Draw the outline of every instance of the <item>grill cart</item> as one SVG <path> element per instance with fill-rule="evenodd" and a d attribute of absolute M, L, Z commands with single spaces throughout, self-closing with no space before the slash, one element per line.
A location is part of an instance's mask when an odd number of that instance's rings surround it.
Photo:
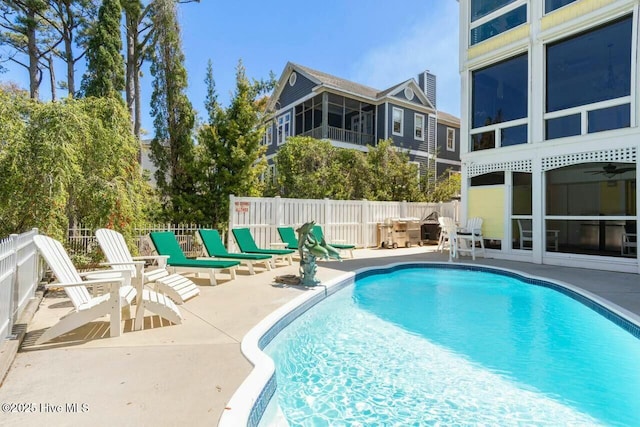
<path fill-rule="evenodd" d="M 386 248 L 409 247 L 413 244 L 422 245 L 420 226 L 419 220 L 412 218 L 387 218 L 384 223 L 378 224 L 378 247 Z"/>

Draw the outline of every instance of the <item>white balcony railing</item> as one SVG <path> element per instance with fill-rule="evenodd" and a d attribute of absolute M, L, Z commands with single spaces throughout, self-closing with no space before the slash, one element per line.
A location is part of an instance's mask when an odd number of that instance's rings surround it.
<path fill-rule="evenodd" d="M 359 145 L 373 145 L 375 141 L 375 135 L 370 134 L 329 126 L 328 131 L 327 139 Z M 303 136 L 309 136 L 318 139 L 323 139 L 322 131 L 322 127 L 318 127 L 299 134 Z"/>

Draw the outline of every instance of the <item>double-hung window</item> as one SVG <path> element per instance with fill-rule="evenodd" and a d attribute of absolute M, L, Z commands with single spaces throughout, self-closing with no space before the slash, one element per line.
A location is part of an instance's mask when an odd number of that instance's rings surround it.
<path fill-rule="evenodd" d="M 272 122 L 269 122 L 266 127 L 264 136 L 262 141 L 263 145 L 265 145 L 270 146 L 272 142 L 273 131 L 272 130 Z"/>
<path fill-rule="evenodd" d="M 628 16 L 614 22 L 551 44 L 546 46 L 546 93 L 545 132 L 546 140 L 616 129 L 630 127 L 631 113 L 631 88 L 632 76 L 631 72 L 632 42 L 632 17 Z"/>
<path fill-rule="evenodd" d="M 282 145 L 291 134 L 291 114 L 292 113 L 288 112 L 278 117 L 277 122 L 278 122 L 277 131 L 277 145 Z"/>
<path fill-rule="evenodd" d="M 527 0 L 470 0 L 470 45 L 474 45 L 523 24 L 527 22 Z"/>
<path fill-rule="evenodd" d="M 394 107 L 392 109 L 392 135 L 403 136 L 404 120 L 404 110 L 400 108 Z"/>
<path fill-rule="evenodd" d="M 424 131 L 425 119 L 423 114 L 414 113 L 414 139 L 424 141 Z"/>
<path fill-rule="evenodd" d="M 451 128 L 447 128 L 447 138 L 446 145 L 447 151 L 455 151 L 455 129 Z"/>
<path fill-rule="evenodd" d="M 524 53 L 506 60 L 472 72 L 472 96 L 471 151 L 475 151 L 526 143 L 528 139 L 528 54 Z"/>

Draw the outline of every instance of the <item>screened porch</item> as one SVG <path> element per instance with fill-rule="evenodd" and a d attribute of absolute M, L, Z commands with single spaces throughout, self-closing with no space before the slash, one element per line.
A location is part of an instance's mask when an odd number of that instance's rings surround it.
<path fill-rule="evenodd" d="M 325 139 L 365 146 L 375 144 L 375 105 L 370 104 L 331 93 L 326 92 L 316 96 L 295 107 L 295 131 L 296 135 L 308 136 L 319 139 Z"/>

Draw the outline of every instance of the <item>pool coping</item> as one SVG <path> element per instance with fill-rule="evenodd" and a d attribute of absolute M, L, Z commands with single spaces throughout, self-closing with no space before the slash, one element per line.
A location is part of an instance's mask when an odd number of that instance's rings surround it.
<path fill-rule="evenodd" d="M 233 395 L 222 414 L 218 425 L 224 427 L 233 427 L 244 425 L 253 427 L 258 425 L 277 388 L 274 361 L 262 351 L 274 337 L 294 320 L 316 304 L 338 291 L 353 283 L 358 279 L 382 272 L 389 272 L 418 267 L 457 269 L 473 271 L 484 271 L 516 278 L 526 283 L 550 288 L 566 295 L 600 314 L 636 337 L 640 340 L 640 316 L 633 313 L 595 294 L 565 282 L 525 273 L 521 271 L 499 267 L 472 264 L 425 261 L 412 261 L 395 263 L 361 268 L 324 282 L 292 300 L 267 316 L 247 333 L 241 343 L 241 351 L 254 367 L 250 373 Z"/>

